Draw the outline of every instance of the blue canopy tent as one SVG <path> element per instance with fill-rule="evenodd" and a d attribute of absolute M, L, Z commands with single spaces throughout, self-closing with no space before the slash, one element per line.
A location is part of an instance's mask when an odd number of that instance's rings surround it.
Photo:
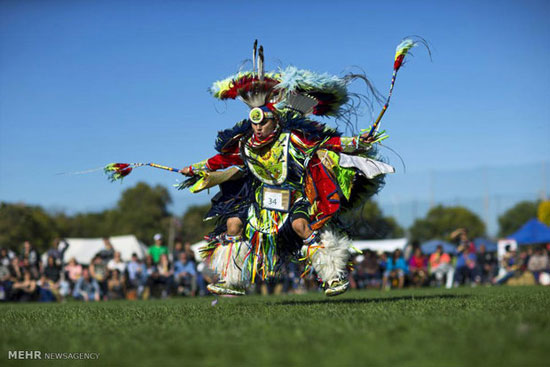
<path fill-rule="evenodd" d="M 507 237 L 514 240 L 520 245 L 525 245 L 543 243 L 550 243 L 550 228 L 536 219 L 531 219 L 526 223 L 517 231 L 513 234 Z"/>
<path fill-rule="evenodd" d="M 481 245 L 485 245 L 486 252 L 497 252 L 497 244 L 485 238 L 479 237 L 473 240 L 473 241 L 477 251 L 479 251 L 479 249 Z"/>
<path fill-rule="evenodd" d="M 421 249 L 422 253 L 426 254 L 430 254 L 435 253 L 438 245 L 442 245 L 443 246 L 443 250 L 445 253 L 452 254 L 456 254 L 456 247 L 451 244 L 444 241 L 438 240 L 431 240 L 427 242 L 426 242 L 421 245 Z"/>

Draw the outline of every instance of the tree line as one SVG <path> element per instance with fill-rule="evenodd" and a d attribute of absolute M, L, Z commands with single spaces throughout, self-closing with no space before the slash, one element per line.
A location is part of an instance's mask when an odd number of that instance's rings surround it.
<path fill-rule="evenodd" d="M 182 215 L 175 215 L 168 210 L 172 200 L 169 190 L 161 185 L 151 186 L 140 181 L 134 186 L 125 190 L 114 207 L 100 212 L 91 212 L 68 215 L 63 212 L 51 212 L 39 206 L 28 205 L 23 203 L 0 203 L 0 247 L 17 248 L 27 239 L 37 248 L 42 251 L 50 247 L 56 238 L 79 237 L 107 237 L 119 235 L 133 234 L 144 243 L 149 244 L 155 233 L 170 233 L 183 241 L 198 242 L 215 227 L 212 221 L 204 222 L 203 218 L 210 204 L 190 206 Z M 410 240 L 421 241 L 432 239 L 447 239 L 456 228 L 468 228 L 471 237 L 484 236 L 486 229 L 484 222 L 477 215 L 466 208 L 458 206 L 448 207 L 439 205 L 432 208 L 424 218 L 416 220 L 408 230 Z M 363 206 L 349 213 L 344 217 L 340 228 L 345 229 L 354 239 L 375 239 L 396 238 L 404 236 L 406 232 L 392 217 L 385 216 L 375 201 L 367 201 Z M 550 202 L 520 202 L 499 217 L 500 237 L 511 234 L 530 218 L 538 217 L 550 224 Z"/>

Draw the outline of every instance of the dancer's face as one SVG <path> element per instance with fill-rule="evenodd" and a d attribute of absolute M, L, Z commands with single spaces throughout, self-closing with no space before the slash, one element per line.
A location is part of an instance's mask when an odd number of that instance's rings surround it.
<path fill-rule="evenodd" d="M 268 136 L 275 130 L 276 126 L 276 121 L 273 119 L 266 119 L 261 122 L 262 123 L 256 124 L 252 123 L 252 128 L 256 137 L 261 140 L 261 139 L 265 139 Z"/>

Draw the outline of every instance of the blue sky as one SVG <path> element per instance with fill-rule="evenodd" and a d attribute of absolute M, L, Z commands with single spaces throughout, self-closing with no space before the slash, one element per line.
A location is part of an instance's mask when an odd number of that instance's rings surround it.
<path fill-rule="evenodd" d="M 382 124 L 391 137 L 386 143 L 405 160 L 407 169 L 404 173 L 398 158 L 388 150 L 381 151 L 398 169 L 395 185 L 389 177 L 387 188 L 380 196 L 381 202 L 397 196 L 404 200 L 425 199 L 428 193 L 413 178 L 428 172 L 472 169 L 484 166 L 513 167 L 550 160 L 550 74 L 548 67 L 550 28 L 550 1 L 401 1 L 387 2 L 343 1 L 279 2 L 207 1 L 28 1 L 1 1 L 0 6 L 0 201 L 21 201 L 70 212 L 105 209 L 115 204 L 121 191 L 141 180 L 170 186 L 179 178 L 173 174 L 146 168 L 136 171 L 121 184 L 110 184 L 100 172 L 83 175 L 55 175 L 60 172 L 80 171 L 117 161 L 149 161 L 180 167 L 213 155 L 214 134 L 246 116 L 246 107 L 240 102 L 217 103 L 206 91 L 212 82 L 234 73 L 249 54 L 253 40 L 258 38 L 265 48 L 267 69 L 290 65 L 340 75 L 353 66 L 360 66 L 384 95 L 389 85 L 395 47 L 404 35 L 419 34 L 432 45 L 433 62 L 421 48 L 399 74 L 391 106 Z M 181 212 L 188 204 L 208 201 L 208 195 L 173 191 L 174 211 Z M 520 191 L 538 191 L 541 185 L 513 175 L 506 180 Z M 459 186 L 443 187 L 436 193 L 442 197 L 469 196 Z M 371 123 L 368 114 L 362 121 L 365 126 Z M 498 181 L 490 190 L 500 191 Z M 355 91 L 365 91 L 359 83 Z"/>

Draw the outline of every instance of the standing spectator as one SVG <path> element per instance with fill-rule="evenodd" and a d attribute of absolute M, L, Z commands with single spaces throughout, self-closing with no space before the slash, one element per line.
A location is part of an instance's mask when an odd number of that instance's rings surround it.
<path fill-rule="evenodd" d="M 539 282 L 540 273 L 549 270 L 549 259 L 548 255 L 543 248 L 540 247 L 535 250 L 534 254 L 530 256 L 527 266 L 527 270 L 533 273 L 536 281 Z"/>
<path fill-rule="evenodd" d="M 158 264 L 162 255 L 168 255 L 168 251 L 167 247 L 163 246 L 162 243 L 162 236 L 159 232 L 153 236 L 155 243 L 151 246 L 150 246 L 148 250 L 148 254 L 151 255 L 152 259 L 155 264 Z"/>
<path fill-rule="evenodd" d="M 99 256 L 106 265 L 110 260 L 114 258 L 114 255 L 115 251 L 108 237 L 103 237 L 104 248 L 97 253 L 96 256 Z"/>
<path fill-rule="evenodd" d="M 471 241 L 470 240 L 468 234 L 468 230 L 464 228 L 459 228 L 454 231 L 450 234 L 451 239 L 458 241 L 457 242 L 458 247 L 464 247 L 468 252 L 469 253 L 475 253 L 476 251 L 475 244 Z"/>
<path fill-rule="evenodd" d="M 443 251 L 443 245 L 438 245 L 435 252 L 431 254 L 429 260 L 430 272 L 435 278 L 437 284 L 439 287 L 442 283 L 443 277 L 446 277 L 446 288 L 452 288 L 453 284 L 454 276 L 454 269 L 451 263 L 451 259 L 449 255 Z"/>
<path fill-rule="evenodd" d="M 111 271 L 115 270 L 115 269 L 119 271 L 120 274 L 124 274 L 126 270 L 126 264 L 122 261 L 121 257 L 121 253 L 119 251 L 115 251 L 113 259 L 110 260 L 107 264 L 107 269 Z"/>
<path fill-rule="evenodd" d="M 481 244 L 477 256 L 477 262 L 478 266 L 476 282 L 484 284 L 490 282 L 492 278 L 496 275 L 496 268 L 497 262 L 496 258 L 493 253 L 487 252 L 485 245 Z"/>
<path fill-rule="evenodd" d="M 23 245 L 23 250 L 21 256 L 22 258 L 27 260 L 28 261 L 28 265 L 37 269 L 38 269 L 39 264 L 39 258 L 38 253 L 31 244 L 30 241 L 25 241 Z"/>
<path fill-rule="evenodd" d="M 97 281 L 91 276 L 88 268 L 84 268 L 82 272 L 82 277 L 78 280 L 76 284 L 73 292 L 73 296 L 75 299 L 87 301 L 100 301 L 100 287 Z"/>
<path fill-rule="evenodd" d="M 57 265 L 61 266 L 62 262 L 61 253 L 58 248 L 59 246 L 60 241 L 57 237 L 53 242 L 51 247 L 42 255 L 42 262 L 44 266 L 47 266 L 49 257 L 53 257 L 54 261 Z"/>
<path fill-rule="evenodd" d="M 186 252 L 182 252 L 178 261 L 175 262 L 174 267 L 174 274 L 175 282 L 178 287 L 178 293 L 182 293 L 186 295 L 196 296 L 197 280 L 197 274 L 194 262 L 190 261 Z"/>
<path fill-rule="evenodd" d="M 95 279 L 100 288 L 101 294 L 102 297 L 106 298 L 107 292 L 107 286 L 108 270 L 106 264 L 98 253 L 92 260 L 92 262 L 90 265 L 89 272 L 91 275 L 91 277 Z"/>
<path fill-rule="evenodd" d="M 388 259 L 387 264 L 386 270 L 384 274 L 383 281 L 383 285 L 385 289 L 389 289 L 391 284 L 392 280 L 398 280 L 398 288 L 403 288 L 405 281 L 405 277 L 408 273 L 408 267 L 404 258 L 402 255 L 401 250 L 397 249 L 392 256 Z"/>
<path fill-rule="evenodd" d="M 414 252 L 409 261 L 409 270 L 411 274 L 411 281 L 415 286 L 419 287 L 423 286 L 428 278 L 427 264 L 427 260 L 426 256 L 422 254 L 421 250 L 418 246 L 414 251 Z"/>

